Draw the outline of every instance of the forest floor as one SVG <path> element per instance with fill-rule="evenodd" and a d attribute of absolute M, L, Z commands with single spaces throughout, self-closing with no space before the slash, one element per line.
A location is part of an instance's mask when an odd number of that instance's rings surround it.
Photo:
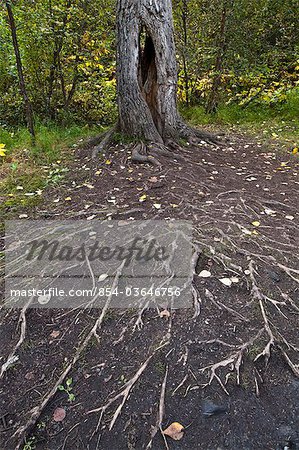
<path fill-rule="evenodd" d="M 8 213 L 9 218 L 95 220 L 109 217 L 116 220 L 181 219 L 193 221 L 194 239 L 200 252 L 193 281 L 199 296 L 194 309 L 172 310 L 167 314 L 152 309 L 143 311 L 109 309 L 105 315 L 100 332 L 100 341 L 91 340 L 66 376 L 75 397 L 70 403 L 66 392 L 54 389 L 59 378 L 99 316 L 100 310 L 27 309 L 25 339 L 15 352 L 19 359 L 4 374 L 0 391 L 0 450 L 14 450 L 34 407 L 40 408 L 45 398 L 50 399 L 39 412 L 35 426 L 28 428 L 24 449 L 53 450 L 105 450 L 146 449 L 152 438 L 151 448 L 158 450 L 165 448 L 181 450 L 203 449 L 208 450 L 271 450 L 299 448 L 299 360 L 298 317 L 299 312 L 298 221 L 299 215 L 298 186 L 299 156 L 235 133 L 219 148 L 203 143 L 185 147 L 179 160 L 161 159 L 163 170 L 149 165 L 132 164 L 128 149 L 119 143 L 95 163 L 90 157 L 90 149 L 74 150 L 74 158 L 62 183 L 44 190 L 42 203 L 18 213 Z M 20 335 L 18 310 L 6 311 L 1 310 L 1 366 L 15 347 Z M 181 440 L 177 441 L 160 433 L 173 422 L 178 422 L 186 428 Z M 126 400 L 111 430 L 109 426 L 122 399 Z M 63 421 L 55 421 L 52 414 L 62 407 Z M 162 424 L 159 415 L 159 404 L 165 407 Z M 198 275 L 205 269 L 212 274 L 207 279 Z M 231 286 L 221 284 L 223 278 L 233 279 Z M 102 411 L 86 413 L 102 407 Z M 158 347 L 167 338 L 166 345 Z"/>

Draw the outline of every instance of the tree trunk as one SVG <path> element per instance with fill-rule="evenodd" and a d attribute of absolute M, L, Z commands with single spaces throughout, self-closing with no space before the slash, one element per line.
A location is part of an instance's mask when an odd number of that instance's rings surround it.
<path fill-rule="evenodd" d="M 6 6 L 8 15 L 12 38 L 15 55 L 18 74 L 19 80 L 20 90 L 23 98 L 25 110 L 27 127 L 34 140 L 35 138 L 34 121 L 32 107 L 27 91 L 23 71 L 22 63 L 19 48 L 14 17 L 10 2 L 6 2 Z"/>
<path fill-rule="evenodd" d="M 117 70 L 119 122 L 118 126 L 121 132 L 127 135 L 140 138 L 149 141 L 162 143 L 177 136 L 180 120 L 177 110 L 176 94 L 177 90 L 177 70 L 172 15 L 172 7 L 171 0 L 118 0 L 117 29 L 118 38 L 117 49 Z"/>
<path fill-rule="evenodd" d="M 225 55 L 227 44 L 227 38 L 226 33 L 227 23 L 228 9 L 232 7 L 234 0 L 224 0 L 221 14 L 221 18 L 220 29 L 219 33 L 216 58 L 215 65 L 215 73 L 211 90 L 210 94 L 207 101 L 206 108 L 206 112 L 210 114 L 218 112 L 217 111 L 219 99 L 219 91 L 221 84 L 221 79 L 223 71 L 223 63 Z"/>
<path fill-rule="evenodd" d="M 187 106 L 189 106 L 189 78 L 187 64 L 187 59 L 186 55 L 188 47 L 188 30 L 187 32 L 188 24 L 188 2 L 187 0 L 183 0 L 182 5 L 182 17 L 183 39 L 183 56 L 182 54 L 183 60 L 184 79 L 186 102 Z"/>

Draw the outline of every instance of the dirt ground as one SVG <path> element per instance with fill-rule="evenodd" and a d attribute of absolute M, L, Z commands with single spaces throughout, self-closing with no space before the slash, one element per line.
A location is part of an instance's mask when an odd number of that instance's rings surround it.
<path fill-rule="evenodd" d="M 202 143 L 184 147 L 179 159 L 160 158 L 164 168 L 131 163 L 128 148 L 119 143 L 95 163 L 90 158 L 90 149 L 74 149 L 74 161 L 62 184 L 45 192 L 44 203 L 26 212 L 30 219 L 60 219 L 65 218 L 94 220 L 107 218 L 128 220 L 147 219 L 187 219 L 193 222 L 195 251 L 194 284 L 196 295 L 194 309 L 174 310 L 165 315 L 156 310 L 107 310 L 99 332 L 100 340 L 92 339 L 73 364 L 64 381 L 69 379 L 75 399 L 70 402 L 67 393 L 53 388 L 101 313 L 97 310 L 26 310 L 26 336 L 20 346 L 15 347 L 20 337 L 19 311 L 1 310 L 1 366 L 14 349 L 19 360 L 3 374 L 0 391 L 0 449 L 5 450 L 21 449 L 56 450 L 114 450 L 151 449 L 258 450 L 299 449 L 299 343 L 298 188 L 299 157 L 244 136 L 235 135 L 226 140 L 222 148 Z M 172 422 L 179 422 L 185 429 L 181 440 L 163 437 L 159 429 L 159 407 L 162 403 L 165 408 L 161 427 L 164 431 Z M 52 414 L 60 407 L 67 415 L 57 423 Z M 40 408 L 32 425 L 23 427 L 34 414 L 34 408 Z M 224 285 L 219 279 L 234 277 L 231 287 Z M 116 420 L 114 415 L 122 400 L 126 400 Z M 206 269 L 212 274 L 207 278 L 198 275 Z M 27 443 L 20 444 L 25 435 Z"/>

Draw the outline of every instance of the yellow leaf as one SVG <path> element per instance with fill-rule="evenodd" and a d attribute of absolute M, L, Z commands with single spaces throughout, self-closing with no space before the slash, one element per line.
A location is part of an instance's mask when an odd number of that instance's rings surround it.
<path fill-rule="evenodd" d="M 112 161 L 111 163 L 111 160 L 107 159 L 105 162 L 106 165 L 111 165 Z"/>
<path fill-rule="evenodd" d="M 292 154 L 294 154 L 294 155 L 298 153 L 299 149 L 298 147 L 296 147 L 292 150 Z"/>
<path fill-rule="evenodd" d="M 147 199 L 147 195 L 146 194 L 142 195 L 139 199 L 139 202 L 143 202 Z"/>
<path fill-rule="evenodd" d="M 173 422 L 165 431 L 164 429 L 163 434 L 168 436 L 177 441 L 182 439 L 182 438 L 184 435 L 184 428 L 180 423 L 176 422 Z"/>
<path fill-rule="evenodd" d="M 97 170 L 99 171 L 95 171 L 97 172 L 94 174 L 99 175 L 102 173 L 102 170 Z"/>
<path fill-rule="evenodd" d="M 67 197 L 66 196 L 65 201 L 71 201 L 71 197 Z"/>
<path fill-rule="evenodd" d="M 5 157 L 6 156 L 6 152 L 7 150 L 5 148 L 5 144 L 1 143 L 0 144 L 0 155 L 1 157 Z"/>
<path fill-rule="evenodd" d="M 258 227 L 260 226 L 260 222 L 258 221 L 253 221 L 252 224 L 253 226 Z"/>

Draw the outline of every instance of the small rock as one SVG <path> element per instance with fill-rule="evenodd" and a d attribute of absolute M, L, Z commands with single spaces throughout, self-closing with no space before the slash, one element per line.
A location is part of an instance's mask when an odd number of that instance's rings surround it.
<path fill-rule="evenodd" d="M 211 416 L 216 415 L 222 414 L 227 412 L 227 407 L 222 405 L 217 405 L 212 402 L 208 400 L 204 400 L 202 404 L 202 413 L 204 416 L 211 417 Z"/>
<path fill-rule="evenodd" d="M 273 271 L 268 271 L 269 277 L 270 277 L 272 281 L 277 282 L 277 283 L 280 282 L 280 277 L 278 273 Z"/>

